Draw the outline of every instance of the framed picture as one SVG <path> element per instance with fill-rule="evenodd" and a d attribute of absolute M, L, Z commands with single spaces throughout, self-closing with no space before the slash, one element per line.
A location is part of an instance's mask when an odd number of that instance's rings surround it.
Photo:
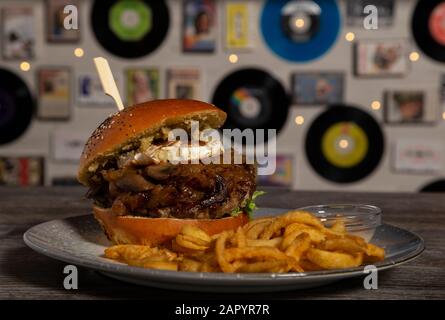
<path fill-rule="evenodd" d="M 268 186 L 283 187 L 288 188 L 292 187 L 293 181 L 293 165 L 294 157 L 289 154 L 276 154 L 276 167 L 275 172 L 271 175 L 258 175 L 257 180 L 259 186 Z"/>
<path fill-rule="evenodd" d="M 135 69 L 128 69 L 125 76 L 126 78 L 126 91 L 127 105 L 132 105 L 149 101 L 157 99 L 160 97 L 160 90 L 159 86 L 160 82 L 159 77 L 160 77 L 159 70 L 155 68 L 147 69 Z"/>
<path fill-rule="evenodd" d="M 372 77 L 404 76 L 408 71 L 409 64 L 407 54 L 407 44 L 405 40 L 368 40 L 358 42 L 355 46 L 355 72 L 357 76 Z"/>
<path fill-rule="evenodd" d="M 298 72 L 291 75 L 292 91 L 292 100 L 294 104 L 311 105 L 321 105 L 339 103 L 343 101 L 344 93 L 344 74 L 339 72 L 299 73 Z"/>
<path fill-rule="evenodd" d="M 110 97 L 105 94 L 99 77 L 97 73 L 91 72 L 81 72 L 77 77 L 76 100 L 77 104 L 81 106 L 115 106 L 114 100 Z M 121 78 L 118 73 L 114 75 L 116 83 L 119 89 L 121 86 Z"/>
<path fill-rule="evenodd" d="M 393 155 L 392 165 L 395 172 L 406 173 L 434 173 L 443 171 L 444 159 L 444 142 L 438 141 L 415 139 L 411 139 L 403 138 L 405 139 L 400 139 L 395 142 L 392 157 Z"/>
<path fill-rule="evenodd" d="M 35 31 L 35 24 L 33 8 L 31 7 L 26 7 L 20 6 L 18 7 L 5 7 L 1 9 L 1 23 L 3 58 L 6 60 L 19 60 L 23 59 L 27 60 L 35 57 L 35 38 L 36 40 Z"/>
<path fill-rule="evenodd" d="M 185 0 L 183 6 L 183 52 L 204 52 L 211 53 L 215 51 L 217 35 L 215 30 L 216 20 L 216 13 L 215 0 Z"/>
<path fill-rule="evenodd" d="M 364 12 L 364 8 L 369 5 L 372 5 L 376 7 L 378 11 L 378 27 L 388 27 L 393 24 L 394 8 L 394 0 L 347 0 L 346 7 L 346 23 L 348 26 L 363 27 L 365 18 L 367 14 Z"/>
<path fill-rule="evenodd" d="M 70 116 L 71 94 L 71 70 L 67 67 L 52 67 L 50 68 L 43 68 L 37 71 L 38 87 L 38 99 L 39 97 L 37 116 L 43 120 L 67 120 Z"/>
<path fill-rule="evenodd" d="M 21 156 L 11 157 L 0 157 L 0 185 L 17 186 L 36 186 L 43 185 L 44 179 L 44 158 L 39 156 Z"/>
<path fill-rule="evenodd" d="M 184 99 L 194 99 L 199 100 L 201 97 L 200 84 L 201 80 L 200 71 L 196 69 L 172 69 L 167 71 L 167 98 Z"/>
<path fill-rule="evenodd" d="M 53 131 L 50 138 L 51 144 L 52 158 L 57 161 L 60 161 L 78 163 L 79 160 L 86 142 L 88 139 L 90 133 L 83 131 L 66 130 L 58 129 L 60 130 Z"/>
<path fill-rule="evenodd" d="M 80 41 L 80 27 L 77 29 L 66 29 L 64 26 L 64 21 L 66 17 L 64 10 L 65 6 L 70 5 L 74 5 L 79 9 L 79 0 L 46 0 L 46 18 L 47 22 L 46 37 L 48 42 L 55 43 L 76 43 Z"/>
<path fill-rule="evenodd" d="M 429 103 L 426 99 L 426 95 L 425 91 L 413 90 L 396 90 L 385 92 L 385 102 L 384 119 L 386 123 L 401 124 L 431 123 L 436 120 L 436 109 L 432 103 Z"/>
<path fill-rule="evenodd" d="M 245 50 L 253 48 L 252 37 L 252 33 L 253 25 L 252 27 L 250 12 L 251 12 L 250 3 L 239 1 L 231 1 L 226 3 L 225 10 L 225 48 L 229 50 Z"/>

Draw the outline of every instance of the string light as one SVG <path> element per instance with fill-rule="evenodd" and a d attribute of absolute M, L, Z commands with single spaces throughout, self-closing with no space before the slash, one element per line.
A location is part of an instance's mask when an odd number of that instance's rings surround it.
<path fill-rule="evenodd" d="M 420 56 L 418 52 L 414 51 L 410 53 L 409 58 L 412 62 L 415 62 L 419 60 Z"/>
<path fill-rule="evenodd" d="M 295 119 L 295 123 L 298 125 L 302 125 L 304 122 L 304 117 L 302 116 L 297 116 Z"/>
<path fill-rule="evenodd" d="M 21 70 L 25 72 L 29 71 L 31 67 L 30 63 L 26 61 L 22 61 L 24 62 L 21 62 L 20 67 Z"/>
<path fill-rule="evenodd" d="M 230 63 L 234 63 L 233 64 L 238 62 L 239 59 L 237 55 L 235 54 L 231 54 L 230 56 L 229 54 L 229 59 Z"/>
<path fill-rule="evenodd" d="M 352 42 L 355 38 L 355 34 L 352 32 L 348 32 L 347 34 L 346 32 L 345 38 L 347 41 Z"/>
<path fill-rule="evenodd" d="M 349 146 L 349 142 L 345 139 L 341 139 L 339 142 L 339 147 L 343 149 L 345 149 Z"/>
<path fill-rule="evenodd" d="M 81 48 L 76 48 L 74 51 L 74 55 L 79 58 L 83 57 L 84 55 L 84 50 Z"/>
<path fill-rule="evenodd" d="M 295 26 L 298 28 L 303 28 L 305 24 L 305 23 L 304 19 L 300 18 L 299 18 L 295 20 Z"/>
<path fill-rule="evenodd" d="M 377 101 L 373 101 L 371 104 L 371 108 L 374 110 L 379 110 L 381 108 L 381 104 L 380 102 L 376 100 Z"/>

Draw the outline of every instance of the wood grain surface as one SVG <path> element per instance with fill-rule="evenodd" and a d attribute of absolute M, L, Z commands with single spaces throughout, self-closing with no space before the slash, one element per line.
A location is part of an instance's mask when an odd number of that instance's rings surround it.
<path fill-rule="evenodd" d="M 82 197 L 86 190 L 80 187 L 57 187 L 21 189 L 0 187 L 0 299 L 173 299 L 213 299 L 227 298 L 278 299 L 445 299 L 445 196 L 441 194 L 401 194 L 301 192 L 273 189 L 267 189 L 267 194 L 258 201 L 260 206 L 289 208 L 309 205 L 335 203 L 365 203 L 382 207 L 384 222 L 418 233 L 425 240 L 426 249 L 422 255 L 414 261 L 388 271 L 379 273 L 379 290 L 363 290 L 362 278 L 344 280 L 334 284 L 318 288 L 278 293 L 253 294 L 249 295 L 195 293 L 166 290 L 132 285 L 108 278 L 94 271 L 79 267 L 79 290 L 64 290 L 63 285 L 63 273 L 64 263 L 43 256 L 26 247 L 22 239 L 23 234 L 30 226 L 53 219 L 86 214 L 91 211 L 91 203 Z"/>

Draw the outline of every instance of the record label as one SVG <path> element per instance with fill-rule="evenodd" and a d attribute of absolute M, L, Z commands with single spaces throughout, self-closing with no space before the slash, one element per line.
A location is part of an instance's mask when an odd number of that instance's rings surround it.
<path fill-rule="evenodd" d="M 231 98 L 232 103 L 238 107 L 240 112 L 243 117 L 248 118 L 254 118 L 258 117 L 261 111 L 261 102 L 257 98 L 260 93 L 255 94 L 252 90 L 249 90 L 245 88 L 241 88 L 236 90 L 233 94 Z"/>
<path fill-rule="evenodd" d="M 231 129 L 238 128 L 242 130 L 249 128 L 252 129 L 276 129 L 278 133 L 283 126 L 287 118 L 289 104 L 289 100 L 284 88 L 279 81 L 263 70 L 250 68 L 236 71 L 230 74 L 221 81 L 215 90 L 212 101 L 215 105 L 221 108 L 227 113 L 228 117 L 224 126 Z"/>
<path fill-rule="evenodd" d="M 112 7 L 110 11 L 109 21 L 111 30 L 123 41 L 138 41 L 144 37 L 150 30 L 152 26 L 152 13 L 150 7 L 142 2 L 127 0 L 115 3 Z"/>
<path fill-rule="evenodd" d="M 374 171 L 381 159 L 384 147 L 384 140 L 382 132 L 378 124 L 371 115 L 353 106 L 333 105 L 314 120 L 307 133 L 305 145 L 306 155 L 312 168 L 321 176 L 330 181 L 341 183 L 355 182 L 364 178 Z"/>
<path fill-rule="evenodd" d="M 0 68 L 0 145 L 11 142 L 23 134 L 30 124 L 34 110 L 34 102 L 27 86 L 21 78 L 7 70 Z"/>
<path fill-rule="evenodd" d="M 114 0 L 104 1 L 96 0 L 93 5 L 92 9 L 91 20 L 92 28 L 98 42 L 109 52 L 117 56 L 125 58 L 138 58 L 146 55 L 158 48 L 165 38 L 167 33 L 170 21 L 169 12 L 164 0 Z"/>
<path fill-rule="evenodd" d="M 429 22 L 429 26 L 432 37 L 439 43 L 442 45 L 445 45 L 445 3 L 440 3 L 442 4 L 437 5 L 435 9 L 433 11 L 430 18 Z"/>
<path fill-rule="evenodd" d="M 261 30 L 265 41 L 272 51 L 279 56 L 285 59 L 296 62 L 306 62 L 320 57 L 328 51 L 335 42 L 339 32 L 340 26 L 340 16 L 339 9 L 335 0 L 266 0 L 261 16 Z"/>
<path fill-rule="evenodd" d="M 349 168 L 354 166 L 361 162 L 364 158 L 368 149 L 368 140 L 366 134 L 361 127 L 352 122 L 339 122 L 326 130 L 326 132 L 322 138 L 322 151 L 327 160 L 334 165 L 343 168 Z"/>
<path fill-rule="evenodd" d="M 310 40 L 319 30 L 319 19 L 321 12 L 321 10 L 317 3 L 310 1 L 291 1 L 283 7 L 281 14 L 282 16 L 282 27 L 286 35 L 292 40 L 298 42 L 302 42 Z"/>

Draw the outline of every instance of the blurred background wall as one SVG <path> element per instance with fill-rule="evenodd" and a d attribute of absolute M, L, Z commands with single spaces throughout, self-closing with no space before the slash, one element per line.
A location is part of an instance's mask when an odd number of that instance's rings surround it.
<path fill-rule="evenodd" d="M 131 68 L 157 68 L 159 72 L 159 98 L 166 97 L 167 71 L 173 68 L 197 68 L 201 73 L 199 98 L 205 101 L 212 101 L 214 90 L 226 75 L 241 68 L 258 67 L 266 71 L 281 83 L 290 96 L 292 89 L 291 74 L 308 72 L 341 72 L 344 76 L 344 88 L 343 103 L 356 106 L 367 112 L 376 119 L 384 135 L 385 147 L 379 164 L 367 177 L 352 183 L 335 183 L 320 176 L 308 162 L 305 147 L 306 135 L 314 119 L 329 107 L 325 105 L 309 106 L 291 103 L 286 121 L 278 136 L 277 143 L 277 153 L 291 156 L 291 170 L 281 174 L 291 177 L 290 187 L 301 190 L 343 190 L 366 191 L 417 191 L 426 184 L 445 175 L 445 160 L 440 150 L 445 134 L 445 121 L 440 97 L 441 87 L 441 78 L 445 72 L 445 65 L 426 56 L 413 39 L 410 23 L 417 0 L 402 0 L 394 1 L 392 24 L 375 30 L 365 30 L 362 25 L 351 26 L 347 25 L 346 1 L 337 1 L 341 18 L 339 33 L 331 49 L 318 59 L 303 63 L 291 62 L 276 55 L 265 42 L 260 27 L 260 18 L 265 2 L 258 0 L 246 1 L 249 5 L 250 37 L 253 47 L 249 50 L 229 50 L 224 46 L 225 36 L 225 6 L 229 1 L 216 1 L 216 47 L 214 53 L 184 53 L 182 43 L 183 17 L 183 0 L 167 0 L 170 22 L 166 38 L 156 50 L 141 58 L 127 59 L 111 54 L 99 44 L 92 30 L 91 13 L 93 1 L 79 1 L 80 41 L 76 43 L 48 43 L 46 33 L 47 16 L 44 1 L 8 1 L 0 0 L 0 9 L 21 6 L 32 7 L 34 16 L 35 44 L 35 58 L 29 59 L 0 60 L 0 67 L 13 72 L 23 79 L 35 98 L 37 110 L 39 106 L 37 77 L 38 71 L 50 67 L 69 67 L 71 83 L 69 119 L 53 121 L 34 117 L 29 127 L 18 139 L 0 146 L 0 157 L 40 156 L 44 158 L 44 185 L 51 185 L 55 178 L 68 178 L 76 176 L 77 164 L 75 160 L 56 160 L 54 147 L 63 148 L 63 141 L 55 146 L 57 138 L 73 136 L 87 138 L 103 119 L 116 110 L 111 102 L 108 106 L 80 105 L 77 93 L 79 89 L 78 76 L 85 73 L 95 73 L 92 57 L 101 56 L 107 57 L 120 86 L 121 94 L 125 97 L 125 71 Z M 403 76 L 368 78 L 354 76 L 354 47 L 359 40 L 401 40 L 406 44 L 407 69 Z M 385 95 L 386 90 L 419 90 L 424 92 L 424 107 L 430 118 L 424 123 L 392 124 L 384 122 Z M 395 143 L 404 139 L 418 140 L 420 144 L 434 141 L 438 143 L 436 167 L 416 172 L 397 172 L 394 168 Z M 19 67 L 24 60 L 29 62 L 30 70 L 25 72 Z M 74 55 L 75 48 L 82 48 L 85 54 L 79 58 Z M 351 32 L 356 36 L 350 42 L 344 37 Z M 232 64 L 229 58 L 231 54 L 236 54 L 238 60 Z M 80 148 L 75 143 L 67 151 Z M 8 81 L 0 78 L 0 83 Z M 418 53 L 419 59 L 415 56 L 413 52 Z M 373 149 L 372 140 L 369 147 Z M 1 41 L 6 41 L 3 35 Z"/>

